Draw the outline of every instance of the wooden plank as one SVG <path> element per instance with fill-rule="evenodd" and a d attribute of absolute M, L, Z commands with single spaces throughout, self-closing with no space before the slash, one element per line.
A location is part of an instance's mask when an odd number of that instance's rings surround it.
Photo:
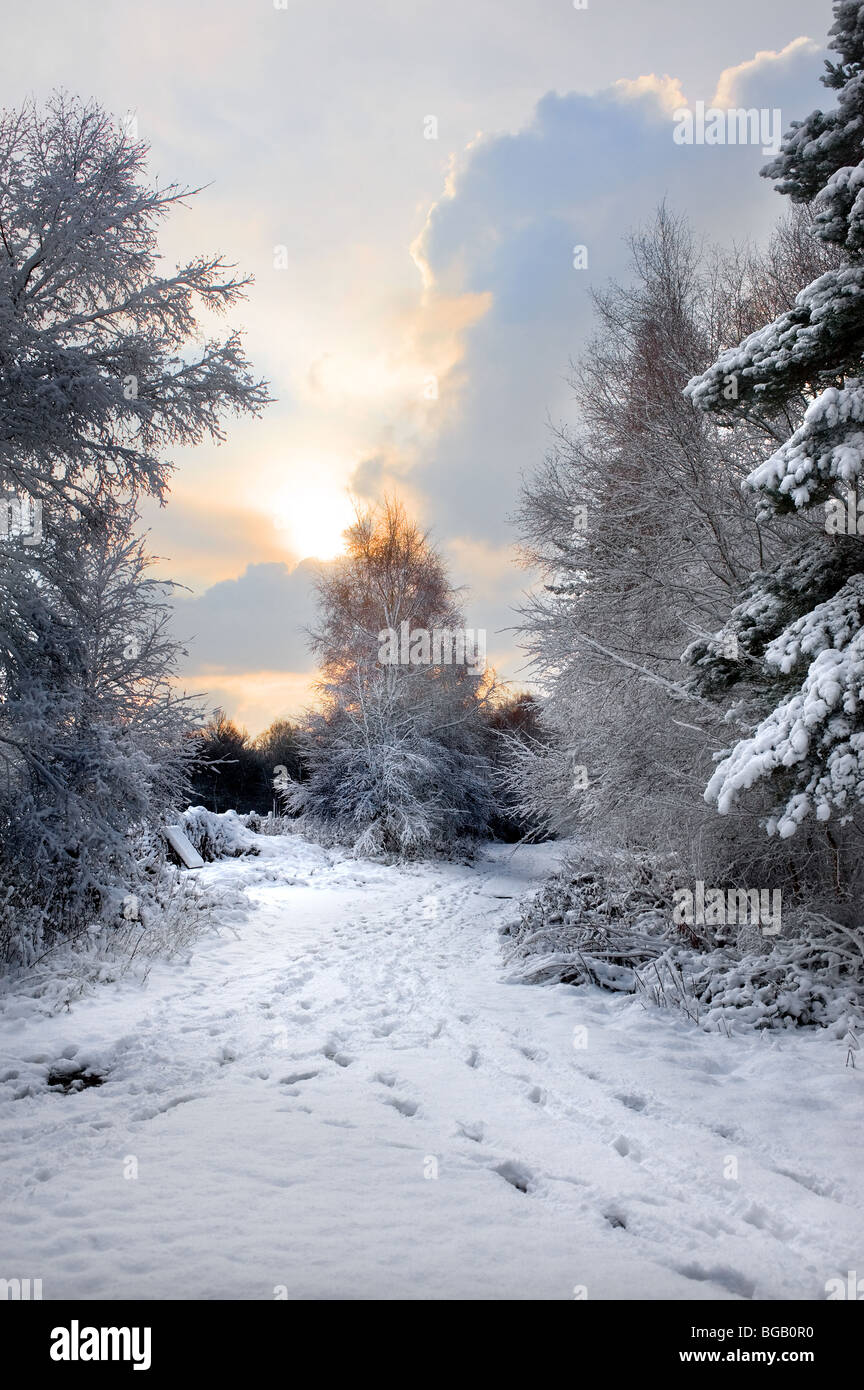
<path fill-rule="evenodd" d="M 178 856 L 185 867 L 192 869 L 203 867 L 204 861 L 180 826 L 164 826 L 165 837 L 171 847 Z"/>

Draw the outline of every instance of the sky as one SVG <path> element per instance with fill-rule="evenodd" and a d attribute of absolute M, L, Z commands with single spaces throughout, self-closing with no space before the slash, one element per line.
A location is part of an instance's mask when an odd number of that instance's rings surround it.
<path fill-rule="evenodd" d="M 466 587 L 467 624 L 487 630 L 490 663 L 519 686 L 527 680 L 513 613 L 532 577 L 516 564 L 513 517 L 522 479 L 543 461 L 552 427 L 579 419 L 567 368 L 592 336 L 591 289 L 627 276 L 627 233 L 650 220 L 660 200 L 721 243 L 766 236 L 785 203 L 757 173 L 766 160 L 760 145 L 681 145 L 673 139 L 675 109 L 696 104 L 780 109 L 783 127 L 832 100 L 819 81 L 832 14 L 829 0 L 591 0 L 367 0 L 154 0 L 142 7 L 111 0 L 44 0 L 6 13 L 0 67 L 5 107 L 64 87 L 136 123 L 156 178 L 202 190 L 168 221 L 160 240 L 167 270 L 198 252 L 218 251 L 255 279 L 246 298 L 227 317 L 276 400 L 259 419 L 227 420 L 227 442 L 177 451 L 169 504 L 142 508 L 158 573 L 182 583 L 175 622 L 188 647 L 182 682 L 255 732 L 313 701 L 314 672 L 304 631 L 315 618 L 311 584 L 318 566 L 336 556 L 354 499 L 365 505 L 386 493 L 401 495 L 445 557 L 454 583 Z"/>

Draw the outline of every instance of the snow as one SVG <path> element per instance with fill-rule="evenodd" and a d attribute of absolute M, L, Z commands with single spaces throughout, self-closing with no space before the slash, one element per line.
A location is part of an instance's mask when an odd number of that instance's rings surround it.
<path fill-rule="evenodd" d="M 807 508 L 832 481 L 855 486 L 860 475 L 864 453 L 864 431 L 851 427 L 864 421 L 864 391 L 860 379 L 849 379 L 844 388 L 828 387 L 807 408 L 801 425 L 779 449 L 749 475 L 746 486 L 752 491 L 762 490 L 791 498 L 796 508 Z"/>
<path fill-rule="evenodd" d="M 860 348 L 860 327 L 864 294 L 864 265 L 853 264 L 825 272 L 797 294 L 794 307 L 745 338 L 738 346 L 723 351 L 712 366 L 689 381 L 684 392 L 698 410 L 723 410 L 723 392 L 730 377 L 736 379 L 740 399 L 753 395 L 762 404 L 782 404 L 790 395 L 790 382 L 806 381 L 808 374 L 826 370 L 826 363 L 840 362 L 851 352 L 850 343 Z"/>
<path fill-rule="evenodd" d="M 864 686 L 864 628 L 860 619 L 864 605 L 864 576 L 854 574 L 837 593 L 788 626 L 765 649 L 765 662 L 788 674 L 806 657 L 812 657 L 800 689 L 778 705 L 747 739 L 741 740 L 719 764 L 705 790 L 705 799 L 716 802 L 720 814 L 727 814 L 743 791 L 781 768 L 799 768 L 799 788 L 788 795 L 784 809 L 769 820 L 769 828 L 788 838 L 813 809 L 821 821 L 864 797 L 864 737 L 856 727 Z M 821 756 L 814 766 L 807 759 L 813 745 Z"/>
<path fill-rule="evenodd" d="M 202 806 L 187 807 L 181 817 L 182 828 L 198 855 L 209 861 L 256 852 L 253 837 L 247 829 L 243 819 L 234 809 L 218 814 Z"/>
<path fill-rule="evenodd" d="M 845 1067 L 846 1048 L 816 1030 L 776 1036 L 705 1034 L 677 1015 L 589 986 L 530 987 L 508 980 L 499 933 L 571 845 L 489 846 L 475 864 L 361 862 L 293 837 L 257 837 L 260 857 L 208 864 L 196 876 L 217 892 L 247 885 L 252 908 L 237 929 L 202 939 L 188 962 L 156 965 L 143 986 L 128 977 L 97 989 L 57 1016 L 24 985 L 0 997 L 0 1082 L 4 1138 L 0 1234 L 3 1276 L 42 1278 L 44 1298 L 243 1298 L 570 1299 L 583 1286 L 589 1298 L 822 1299 L 827 1280 L 861 1267 L 863 1230 L 859 1119 L 863 1071 Z"/>

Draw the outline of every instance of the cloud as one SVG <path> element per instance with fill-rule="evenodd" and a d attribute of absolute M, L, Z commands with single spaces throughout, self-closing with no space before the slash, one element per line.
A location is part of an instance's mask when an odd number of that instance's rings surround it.
<path fill-rule="evenodd" d="M 357 333 L 310 353 L 301 374 L 294 373 L 294 396 L 364 443 L 344 464 L 352 491 L 364 502 L 395 492 L 433 529 L 448 556 L 455 581 L 468 583 L 467 621 L 488 630 L 491 660 L 511 675 L 521 665 L 510 628 L 527 576 L 513 566 L 508 515 L 516 506 L 521 476 L 538 464 L 549 443 L 547 424 L 578 418 L 567 367 L 585 348 L 593 328 L 591 290 L 627 274 L 627 233 L 650 220 L 660 199 L 691 215 L 696 228 L 721 241 L 766 231 L 784 208 L 757 174 L 765 159 L 758 146 L 681 147 L 672 140 L 673 111 L 687 102 L 679 78 L 654 72 L 616 81 L 600 92 L 545 93 L 520 130 L 479 134 L 451 162 L 410 251 L 421 274 L 416 296 L 377 296 L 388 330 L 367 348 Z M 250 565 L 240 578 L 213 586 L 184 613 L 198 632 L 191 659 L 197 672 L 223 673 L 224 694 L 236 703 L 268 688 L 268 672 L 308 673 L 311 664 L 299 629 L 313 617 L 307 570 L 275 563 Z M 819 48 L 800 37 L 776 52 L 767 50 L 720 73 L 713 104 L 767 105 L 804 116 L 818 97 Z M 574 247 L 587 247 L 588 269 L 574 267 Z M 274 471 L 260 476 L 278 478 L 281 453 L 270 437 Z M 273 620 L 278 613 L 289 614 L 290 631 Z M 307 440 L 300 436 L 293 452 L 302 456 Z M 275 484 L 259 490 L 263 506 Z M 329 465 L 335 478 L 338 446 Z"/>
<path fill-rule="evenodd" d="M 800 36 L 778 51 L 766 50 L 756 53 L 753 58 L 726 69 L 721 73 L 711 104 L 723 108 L 759 105 L 783 106 L 777 97 L 783 97 L 790 111 L 800 103 L 802 89 L 813 79 L 814 61 L 823 51 L 818 44 L 805 36 Z M 807 114 L 809 109 L 805 106 L 796 113 L 800 118 Z"/>
<path fill-rule="evenodd" d="M 652 73 L 633 79 L 619 79 L 614 85 L 613 90 L 626 97 L 640 97 L 648 93 L 653 94 L 666 111 L 671 112 L 687 104 L 679 79 L 665 75 L 660 77 Z"/>
<path fill-rule="evenodd" d="M 235 506 L 192 489 L 176 490 L 165 508 L 145 498 L 140 508 L 144 528 L 151 531 L 151 549 L 158 550 L 157 572 L 195 590 L 203 589 L 225 576 L 226 570 L 239 574 L 247 567 L 249 554 L 255 554 L 259 562 L 287 563 L 292 569 L 300 557 L 288 552 L 284 532 L 280 532 L 274 520 L 247 506 Z"/>
<path fill-rule="evenodd" d="M 723 242 L 765 233 L 784 209 L 758 172 L 765 160 L 759 145 L 683 146 L 674 143 L 672 111 L 683 103 L 683 89 L 677 78 L 649 73 L 594 93 L 546 93 L 521 131 L 478 137 L 452 172 L 442 195 L 430 210 L 413 252 L 425 271 L 428 296 L 484 295 L 488 308 L 464 333 L 464 353 L 442 396 L 447 408 L 436 436 L 422 447 L 410 477 L 425 500 L 425 512 L 440 530 L 500 547 L 510 538 L 505 516 L 517 501 L 521 476 L 538 464 L 549 443 L 547 424 L 578 419 L 578 405 L 568 381 L 568 364 L 585 349 L 593 329 L 591 290 L 628 274 L 627 234 L 650 221 L 660 200 L 691 216 L 695 229 Z M 798 92 L 789 109 L 806 115 L 818 90 L 819 50 L 809 39 L 797 39 L 776 53 L 767 51 L 722 73 L 719 86 L 724 98 L 777 106 L 779 93 Z M 587 247 L 587 269 L 576 269 L 574 249 Z"/>
<path fill-rule="evenodd" d="M 309 673 L 315 668 L 304 629 L 314 622 L 315 608 L 313 584 L 321 564 L 307 559 L 292 570 L 283 563 L 252 564 L 236 579 L 222 580 L 194 599 L 179 599 L 175 606 L 174 631 L 180 640 L 188 644 L 189 654 L 183 666 L 183 674 L 195 672 L 199 679 L 206 676 L 214 690 L 213 677 L 225 677 L 247 672 Z"/>
<path fill-rule="evenodd" d="M 236 723 L 247 728 L 253 736 L 264 731 L 276 718 L 294 720 L 315 703 L 314 675 L 309 673 L 287 673 L 264 670 L 245 672 L 234 676 L 224 675 L 216 679 L 209 673 L 191 672 L 182 683 L 189 691 L 206 690 L 205 711 L 209 713 L 217 708 L 224 709 Z"/>
<path fill-rule="evenodd" d="M 354 471 L 351 478 L 351 489 L 364 502 L 373 502 L 391 493 L 403 493 L 407 466 L 404 455 L 397 451 L 382 450 L 362 460 Z"/>

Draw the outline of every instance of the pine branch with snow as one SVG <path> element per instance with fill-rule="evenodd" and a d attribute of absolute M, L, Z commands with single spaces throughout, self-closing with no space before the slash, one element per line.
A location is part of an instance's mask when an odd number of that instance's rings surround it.
<path fill-rule="evenodd" d="M 791 129 L 776 160 L 762 171 L 796 202 L 813 202 L 812 232 L 838 250 L 843 262 L 801 290 L 792 308 L 718 358 L 712 367 L 690 381 L 685 391 L 698 410 L 745 422 L 755 408 L 780 423 L 783 407 L 806 397 L 806 408 L 798 427 L 746 479 L 745 488 L 758 497 L 761 517 L 799 512 L 843 498 L 859 482 L 864 446 L 864 394 L 860 383 L 864 345 L 864 242 L 860 236 L 864 170 L 860 134 L 864 120 L 864 4 L 838 0 L 830 45 L 841 61 L 829 64 L 824 83 L 838 93 L 838 108 L 827 116 L 819 112 Z M 820 516 L 822 537 L 813 537 L 782 566 L 756 576 L 720 635 L 691 645 L 685 655 L 701 683 L 739 693 L 748 703 L 752 727 L 722 759 L 706 788 L 705 797 L 725 814 L 756 784 L 769 785 L 777 801 L 765 821 L 768 831 L 789 838 L 808 817 L 847 823 L 864 800 L 864 545 L 854 523 L 850 533 L 825 539 L 826 519 Z M 724 636 L 742 640 L 743 660 L 723 668 L 718 643 Z"/>

